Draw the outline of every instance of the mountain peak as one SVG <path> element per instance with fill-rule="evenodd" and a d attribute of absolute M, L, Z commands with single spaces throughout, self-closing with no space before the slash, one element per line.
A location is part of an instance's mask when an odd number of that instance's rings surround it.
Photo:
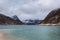
<path fill-rule="evenodd" d="M 12 18 L 17 21 L 20 22 L 21 22 L 17 16 L 15 14 Z"/>
<path fill-rule="evenodd" d="M 9 17 L 2 14 L 0 14 L 0 26 L 1 24 L 4 25 L 13 25 L 16 24 L 14 25 L 20 24 L 18 25 L 23 24 L 21 21 L 19 23 L 18 21 L 14 19 Z"/>

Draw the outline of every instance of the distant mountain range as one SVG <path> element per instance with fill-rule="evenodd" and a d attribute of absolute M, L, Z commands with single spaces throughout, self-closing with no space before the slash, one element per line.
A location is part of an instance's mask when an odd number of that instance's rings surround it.
<path fill-rule="evenodd" d="M 47 16 L 40 24 L 59 24 L 60 26 L 60 8 L 58 9 L 52 10 Z"/>
<path fill-rule="evenodd" d="M 24 24 L 31 25 L 36 25 L 43 20 L 34 19 L 36 20 L 28 19 L 30 20 L 24 20 L 27 22 Z"/>
<path fill-rule="evenodd" d="M 15 15 L 12 17 L 7 16 L 2 14 L 0 14 L 0 25 L 20 25 L 25 24 L 26 25 L 30 25 L 43 24 L 56 24 L 60 25 L 60 8 L 58 9 L 52 10 L 47 16 L 44 20 L 24 20 L 27 22 L 23 23 L 20 19 L 19 21 L 19 18 Z"/>
<path fill-rule="evenodd" d="M 11 17 L 1 14 L 0 15 L 0 25 L 35 25 L 42 21 L 43 20 L 32 20 L 28 19 L 30 20 L 25 20 L 24 24 L 21 20 L 20 22 L 20 19 L 15 15 Z"/>
<path fill-rule="evenodd" d="M 2 14 L 0 14 L 0 25 L 21 25 L 25 23 L 23 23 L 19 20 L 17 16 L 13 16 L 12 18 L 4 15 Z"/>

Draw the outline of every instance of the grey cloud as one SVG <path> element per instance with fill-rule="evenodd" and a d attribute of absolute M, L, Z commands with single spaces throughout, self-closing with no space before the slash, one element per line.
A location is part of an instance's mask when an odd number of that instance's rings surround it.
<path fill-rule="evenodd" d="M 44 19 L 49 12 L 54 9 L 60 7 L 60 0 L 0 0 L 0 13 L 6 14 L 6 15 L 10 16 L 17 15 L 21 20 L 30 19 Z"/>

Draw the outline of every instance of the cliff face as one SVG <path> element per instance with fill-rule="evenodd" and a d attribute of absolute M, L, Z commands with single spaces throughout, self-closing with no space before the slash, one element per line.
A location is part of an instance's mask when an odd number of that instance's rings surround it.
<path fill-rule="evenodd" d="M 51 11 L 47 16 L 41 23 L 42 24 L 60 24 L 60 9 L 56 9 L 56 10 Z"/>
<path fill-rule="evenodd" d="M 19 22 L 15 20 L 14 19 L 9 17 L 2 14 L 0 14 L 0 25 L 19 25 L 23 24 L 21 21 Z"/>

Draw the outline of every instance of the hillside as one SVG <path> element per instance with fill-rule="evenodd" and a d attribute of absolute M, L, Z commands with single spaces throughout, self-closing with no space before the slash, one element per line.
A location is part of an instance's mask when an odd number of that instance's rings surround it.
<path fill-rule="evenodd" d="M 60 24 L 60 8 L 58 9 L 52 10 L 47 16 L 40 24 Z"/>
<path fill-rule="evenodd" d="M 19 22 L 15 20 L 14 19 L 9 17 L 2 14 L 0 14 L 0 25 L 19 25 L 23 24 L 20 20 Z"/>

